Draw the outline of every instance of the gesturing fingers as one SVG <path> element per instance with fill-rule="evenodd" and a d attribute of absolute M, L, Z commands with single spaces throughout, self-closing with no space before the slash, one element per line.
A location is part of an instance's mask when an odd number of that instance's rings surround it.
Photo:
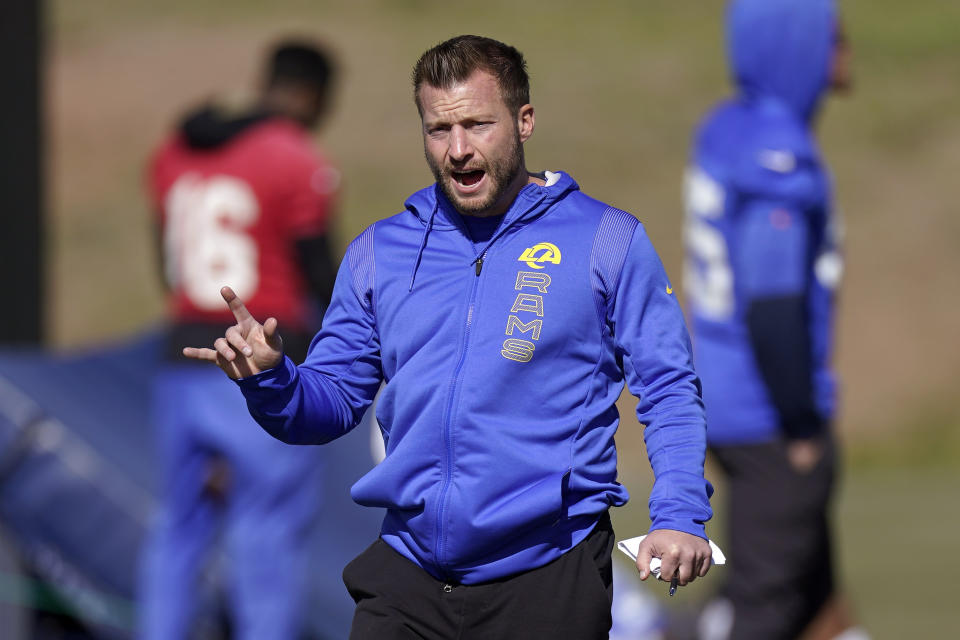
<path fill-rule="evenodd" d="M 228 305 L 238 323 L 242 324 L 254 319 L 244 304 L 232 289 L 227 286 L 223 286 L 220 291 L 221 295 Z"/>
<path fill-rule="evenodd" d="M 235 350 L 226 339 L 225 337 L 220 337 L 214 343 L 214 348 L 219 355 L 221 357 L 228 362 L 232 362 L 237 357 L 237 353 Z"/>
<path fill-rule="evenodd" d="M 265 322 L 263 326 L 263 332 L 266 343 L 273 349 L 277 351 L 282 351 L 282 340 L 278 331 L 278 322 L 275 317 L 270 317 Z"/>
<path fill-rule="evenodd" d="M 245 339 L 237 325 L 235 325 L 228 328 L 225 334 L 226 341 L 237 351 L 248 357 L 253 354 L 252 348 Z"/>
<path fill-rule="evenodd" d="M 230 378 L 235 379 L 244 376 L 243 371 L 248 368 L 244 366 L 238 366 L 238 361 L 234 360 L 229 360 L 216 349 L 204 348 L 185 347 L 182 351 L 184 356 L 192 359 L 214 363 L 223 370 Z M 218 341 L 223 340 L 221 337 Z"/>
<path fill-rule="evenodd" d="M 201 348 L 187 347 L 182 350 L 185 357 L 216 363 L 230 378 L 237 379 L 254 375 L 276 366 L 283 358 L 282 339 L 278 330 L 278 320 L 269 317 L 264 325 L 259 324 L 233 290 L 225 286 L 219 291 L 231 310 L 237 322 L 226 330 L 224 336 L 216 339 L 211 348 Z"/>
<path fill-rule="evenodd" d="M 216 363 L 217 361 L 217 353 L 215 350 L 208 348 L 203 348 L 185 347 L 182 351 L 183 355 L 188 358 L 205 361 Z"/>

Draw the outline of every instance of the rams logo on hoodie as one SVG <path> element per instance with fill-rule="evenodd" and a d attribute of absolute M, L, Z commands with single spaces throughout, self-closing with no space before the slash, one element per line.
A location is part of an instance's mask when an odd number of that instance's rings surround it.
<path fill-rule="evenodd" d="M 524 250 L 518 261 L 525 262 L 530 268 L 537 269 L 541 269 L 544 267 L 540 263 L 549 262 L 555 264 L 559 264 L 561 260 L 561 253 L 558 247 L 551 243 L 541 242 Z"/>

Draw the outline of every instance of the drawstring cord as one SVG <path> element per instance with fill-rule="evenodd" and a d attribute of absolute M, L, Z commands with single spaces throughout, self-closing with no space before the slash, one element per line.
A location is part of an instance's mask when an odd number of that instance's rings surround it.
<path fill-rule="evenodd" d="M 435 201 L 433 208 L 425 226 L 415 262 L 412 270 L 408 292 L 412 291 L 428 238 L 433 226 L 434 221 L 439 205 L 439 201 Z M 490 246 L 502 236 L 516 223 L 522 219 L 522 216 L 518 216 L 500 227 L 494 235 L 485 245 L 482 250 L 470 263 L 472 266 L 482 262 Z M 528 210 L 540 205 L 546 195 L 541 195 L 536 201 L 529 204 Z"/>
<path fill-rule="evenodd" d="M 435 203 L 433 209 L 425 227 L 416 259 L 412 270 L 408 292 L 412 291 L 417 273 L 427 241 L 429 233 L 432 229 L 433 223 L 437 210 L 437 203 Z"/>

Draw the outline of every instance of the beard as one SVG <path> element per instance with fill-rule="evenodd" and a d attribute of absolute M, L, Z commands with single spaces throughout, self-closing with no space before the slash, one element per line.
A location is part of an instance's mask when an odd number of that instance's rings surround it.
<path fill-rule="evenodd" d="M 487 197 L 481 200 L 464 200 L 452 187 L 452 167 L 448 165 L 441 168 L 433 160 L 429 154 L 425 153 L 426 160 L 435 179 L 448 200 L 461 215 L 482 216 L 500 200 L 518 174 L 524 172 L 524 158 L 522 145 L 518 134 L 513 139 L 513 143 L 506 153 L 490 162 L 483 162 L 478 164 L 470 163 L 470 170 L 482 170 L 490 181 L 490 189 Z"/>

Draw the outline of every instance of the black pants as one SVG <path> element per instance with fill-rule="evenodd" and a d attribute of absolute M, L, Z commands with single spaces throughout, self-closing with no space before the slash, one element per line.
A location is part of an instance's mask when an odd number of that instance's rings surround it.
<path fill-rule="evenodd" d="M 814 468 L 805 474 L 795 471 L 787 461 L 785 441 L 763 444 L 715 447 L 712 451 L 729 480 L 728 549 L 730 560 L 722 593 L 734 607 L 734 621 L 730 638 L 737 640 L 795 640 L 834 592 L 834 580 L 828 512 L 835 477 L 836 451 L 833 441 L 827 442 L 823 456 Z"/>
<path fill-rule="evenodd" d="M 607 638 L 611 625 L 613 532 L 608 513 L 604 513 L 596 527 L 584 541 L 556 560 L 542 567 L 495 581 L 473 585 L 447 584 L 438 580 L 379 540 L 347 565 L 343 573 L 344 584 L 357 604 L 350 636 L 351 640 L 435 639 L 440 640 L 558 639 L 587 640 Z"/>

